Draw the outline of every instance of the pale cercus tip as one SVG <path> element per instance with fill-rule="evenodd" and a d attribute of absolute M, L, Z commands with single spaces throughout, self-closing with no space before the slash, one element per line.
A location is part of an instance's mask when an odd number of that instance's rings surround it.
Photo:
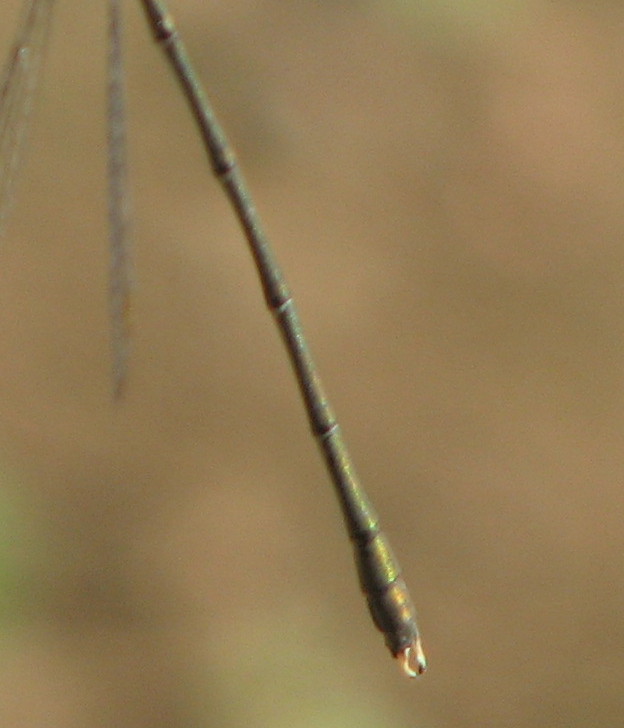
<path fill-rule="evenodd" d="M 397 654 L 401 667 L 406 675 L 411 678 L 417 677 L 425 672 L 427 668 L 427 661 L 419 637 L 415 641 L 402 651 Z"/>

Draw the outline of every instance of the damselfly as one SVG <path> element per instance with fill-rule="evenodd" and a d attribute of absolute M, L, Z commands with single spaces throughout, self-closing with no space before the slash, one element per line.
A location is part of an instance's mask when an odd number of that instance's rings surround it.
<path fill-rule="evenodd" d="M 257 269 L 267 306 L 273 314 L 283 339 L 302 395 L 312 431 L 320 446 L 340 504 L 349 536 L 353 544 L 360 584 L 376 626 L 384 635 L 387 646 L 410 678 L 423 673 L 426 666 L 413 606 L 388 540 L 380 529 L 378 516 L 359 482 L 334 413 L 329 403 L 303 333 L 293 299 L 264 232 L 234 154 L 216 118 L 165 4 L 160 0 L 140 0 L 155 39 L 164 51 L 194 116 L 214 174 L 221 183 L 243 230 Z M 120 393 L 124 382 L 128 336 L 127 319 L 130 298 L 128 200 L 126 167 L 121 38 L 120 0 L 109 0 L 109 206 L 111 262 L 110 297 L 114 384 L 116 393 Z M 17 38 L 6 66 L 0 92 L 0 227 L 4 226 L 13 199 L 15 182 L 51 23 L 54 0 L 27 0 Z"/>

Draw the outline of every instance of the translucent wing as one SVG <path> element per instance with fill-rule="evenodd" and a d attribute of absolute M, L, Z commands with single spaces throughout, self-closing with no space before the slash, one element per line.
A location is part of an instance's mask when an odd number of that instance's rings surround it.
<path fill-rule="evenodd" d="M 30 119 L 42 66 L 46 51 L 54 4 L 54 0 L 30 0 L 25 5 L 16 40 L 5 66 L 0 84 L 0 234 L 2 234 L 13 203 L 15 186 L 28 132 Z"/>
<path fill-rule="evenodd" d="M 108 73 L 108 123 L 109 225 L 110 259 L 109 298 L 113 363 L 113 384 L 115 397 L 120 397 L 125 383 L 130 335 L 130 300 L 132 284 L 129 200 L 126 143 L 126 121 L 124 95 L 124 82 L 121 35 L 121 13 L 119 0 L 109 0 L 109 50 Z"/>

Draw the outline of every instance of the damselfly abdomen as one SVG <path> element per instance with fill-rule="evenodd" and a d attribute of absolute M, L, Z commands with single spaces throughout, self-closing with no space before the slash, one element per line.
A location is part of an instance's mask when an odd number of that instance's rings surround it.
<path fill-rule="evenodd" d="M 213 171 L 221 183 L 242 227 L 259 276 L 267 306 L 273 314 L 285 344 L 304 402 L 312 431 L 320 446 L 340 503 L 349 536 L 352 541 L 360 583 L 376 626 L 383 632 L 387 646 L 410 677 L 423 673 L 426 667 L 413 605 L 386 536 L 381 532 L 378 518 L 359 481 L 306 341 L 293 299 L 264 232 L 234 154 L 217 120 L 164 3 L 159 0 L 140 0 L 154 36 L 165 52 L 194 115 Z M 111 326 L 114 359 L 113 374 L 115 393 L 120 394 L 125 378 L 128 334 L 127 323 L 130 296 L 129 225 L 121 49 L 120 0 L 109 0 L 109 189 L 111 268 L 110 296 Z M 16 172 L 50 25 L 53 0 L 28 0 L 18 38 L 8 61 L 0 94 L 0 225 L 9 208 L 13 193 Z"/>

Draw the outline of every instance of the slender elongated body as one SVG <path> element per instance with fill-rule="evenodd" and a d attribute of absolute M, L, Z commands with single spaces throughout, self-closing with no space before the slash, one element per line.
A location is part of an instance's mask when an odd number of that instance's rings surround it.
<path fill-rule="evenodd" d="M 415 612 L 399 567 L 386 537 L 380 529 L 378 516 L 359 482 L 334 413 L 329 403 L 305 338 L 292 296 L 264 232 L 232 149 L 229 145 L 195 73 L 163 0 L 140 0 L 155 38 L 165 51 L 193 112 L 214 173 L 223 186 L 243 229 L 258 272 L 267 306 L 273 314 L 286 347 L 305 405 L 311 428 L 324 456 L 342 511 L 347 530 L 353 545 L 359 580 L 375 624 L 384 635 L 387 646 L 409 676 L 414 677 L 426 671 L 426 663 L 416 622 Z M 120 0 L 108 0 L 110 49 L 108 66 L 109 130 L 109 202 L 111 265 L 111 323 L 114 359 L 113 374 L 115 393 L 120 393 L 125 377 L 127 346 L 127 316 L 130 292 L 129 225 L 121 44 Z M 6 68 L 0 91 L 0 225 L 10 200 L 26 121 L 45 48 L 54 0 L 28 0 L 19 36 Z"/>
<path fill-rule="evenodd" d="M 414 608 L 387 539 L 380 530 L 378 518 L 359 481 L 305 339 L 293 299 L 260 223 L 233 151 L 217 121 L 164 2 L 160 0 L 141 0 L 156 39 L 166 53 L 197 121 L 214 173 L 221 182 L 243 228 L 261 281 L 267 306 L 273 313 L 284 341 L 302 394 L 312 430 L 319 443 L 338 496 L 349 535 L 352 540 L 361 588 L 365 594 L 375 623 L 384 634 L 386 643 L 393 655 L 399 659 L 406 673 L 412 677 L 425 672 L 426 662 L 419 636 Z"/>

